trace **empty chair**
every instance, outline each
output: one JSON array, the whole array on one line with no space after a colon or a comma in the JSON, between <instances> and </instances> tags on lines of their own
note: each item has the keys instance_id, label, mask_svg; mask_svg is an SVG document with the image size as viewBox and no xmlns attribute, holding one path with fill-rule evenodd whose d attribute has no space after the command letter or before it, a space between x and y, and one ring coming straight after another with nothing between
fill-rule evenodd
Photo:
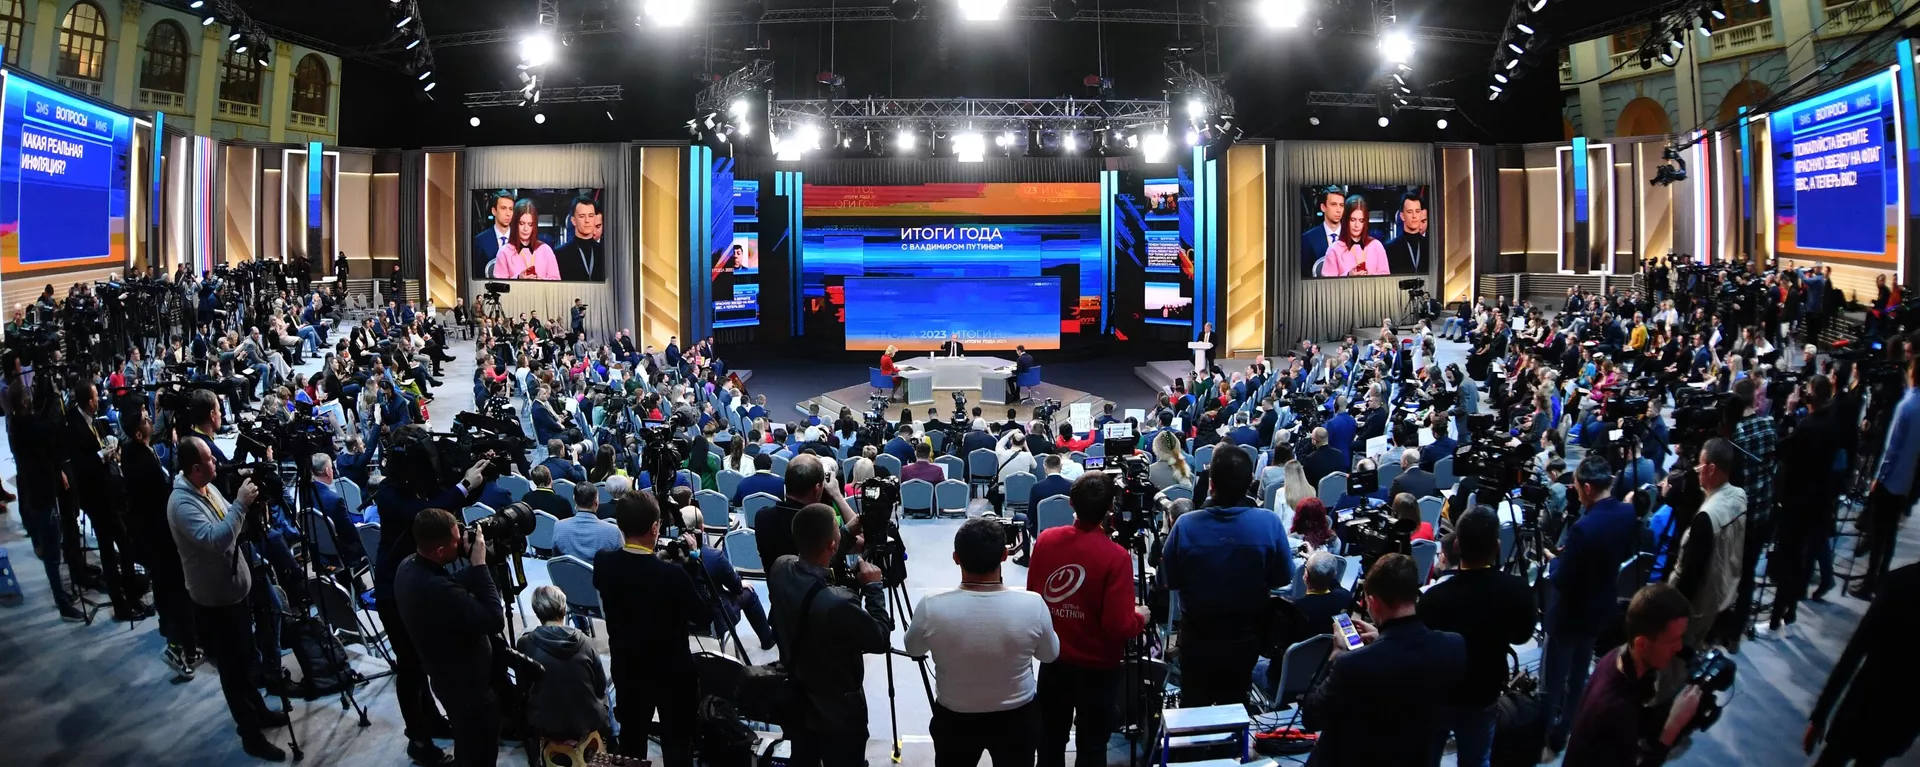
<instances>
[{"instance_id":1,"label":"empty chair","mask_svg":"<svg viewBox=\"0 0 1920 767\"><path fill-rule=\"evenodd\" d=\"M496 481L497 485L508 492L509 498L516 503L521 501L526 494L531 491L531 484L525 477L503 473Z\"/></svg>"},{"instance_id":2,"label":"empty chair","mask_svg":"<svg viewBox=\"0 0 1920 767\"><path fill-rule=\"evenodd\" d=\"M1438 536L1441 515L1444 505L1443 499L1433 496L1427 496L1419 499L1420 518L1422 522L1430 523L1433 527L1434 535Z\"/></svg>"},{"instance_id":3,"label":"empty chair","mask_svg":"<svg viewBox=\"0 0 1920 767\"><path fill-rule=\"evenodd\" d=\"M1284 502L1284 486L1278 482L1267 487L1263 501L1264 507L1277 512L1281 510L1281 506Z\"/></svg>"},{"instance_id":4,"label":"empty chair","mask_svg":"<svg viewBox=\"0 0 1920 767\"><path fill-rule=\"evenodd\" d=\"M967 507L970 499L968 484L957 480L945 480L935 486L935 497L936 513L942 517L964 518L967 514Z\"/></svg>"},{"instance_id":5,"label":"empty chair","mask_svg":"<svg viewBox=\"0 0 1920 767\"><path fill-rule=\"evenodd\" d=\"M899 459L895 456L885 453L880 453L875 457L874 462L877 467L883 467L887 469L889 476L898 478L901 475L902 465Z\"/></svg>"},{"instance_id":6,"label":"empty chair","mask_svg":"<svg viewBox=\"0 0 1920 767\"><path fill-rule=\"evenodd\" d=\"M1072 451L1067 456L1075 463L1083 465L1086 463L1088 457L1087 453L1080 451Z\"/></svg>"},{"instance_id":7,"label":"empty chair","mask_svg":"<svg viewBox=\"0 0 1920 767\"><path fill-rule=\"evenodd\" d=\"M463 521L467 524L471 524L479 520L494 514L495 510L484 504L476 504L466 507L463 511Z\"/></svg>"},{"instance_id":8,"label":"empty chair","mask_svg":"<svg viewBox=\"0 0 1920 767\"><path fill-rule=\"evenodd\" d=\"M1331 634L1320 634L1294 644L1285 651L1281 660L1276 688L1273 692L1272 702L1276 709L1283 707L1293 708L1294 718L1298 719L1299 711L1294 705L1305 696L1330 658L1334 639Z\"/></svg>"},{"instance_id":9,"label":"empty chair","mask_svg":"<svg viewBox=\"0 0 1920 767\"><path fill-rule=\"evenodd\" d=\"M534 510L535 520L534 530L528 537L529 546L541 555L554 549L554 532L558 519L547 512L539 510Z\"/></svg>"},{"instance_id":10,"label":"empty chair","mask_svg":"<svg viewBox=\"0 0 1920 767\"><path fill-rule=\"evenodd\" d=\"M340 557L337 542L331 521L322 513L316 510L307 510L307 518L309 527L313 532L315 551L321 555L337 561Z\"/></svg>"},{"instance_id":11,"label":"empty chair","mask_svg":"<svg viewBox=\"0 0 1920 767\"><path fill-rule=\"evenodd\" d=\"M1029 513L1028 506L1032 489L1038 479L1031 473L1017 473L1009 476L1003 488L1005 499L1003 516L1010 518L1013 513Z\"/></svg>"},{"instance_id":12,"label":"empty chair","mask_svg":"<svg viewBox=\"0 0 1920 767\"><path fill-rule=\"evenodd\" d=\"M574 498L574 493L576 486L574 482L564 479L556 479L551 482L551 490L568 504L568 506L576 512L579 510Z\"/></svg>"},{"instance_id":13,"label":"empty chair","mask_svg":"<svg viewBox=\"0 0 1920 767\"><path fill-rule=\"evenodd\" d=\"M1104 442L1095 442L1089 446L1083 454L1082 463L1085 458L1096 457L1104 457Z\"/></svg>"},{"instance_id":14,"label":"empty chair","mask_svg":"<svg viewBox=\"0 0 1920 767\"><path fill-rule=\"evenodd\" d=\"M728 499L732 498L739 484L746 476L742 473L729 469L722 469L716 475L716 489L724 497Z\"/></svg>"},{"instance_id":15,"label":"empty chair","mask_svg":"<svg viewBox=\"0 0 1920 767\"><path fill-rule=\"evenodd\" d=\"M1383 488L1391 488L1394 480L1397 479L1401 472L1401 466L1396 462L1389 462L1384 465L1378 467L1377 473L1378 481L1378 487Z\"/></svg>"},{"instance_id":16,"label":"empty chair","mask_svg":"<svg viewBox=\"0 0 1920 767\"><path fill-rule=\"evenodd\" d=\"M772 494L763 492L751 494L742 500L742 519L744 524L750 527L753 525L758 513L777 504L781 500Z\"/></svg>"},{"instance_id":17,"label":"empty chair","mask_svg":"<svg viewBox=\"0 0 1920 767\"><path fill-rule=\"evenodd\" d=\"M308 591L316 610L322 619L343 644L360 644L370 647L381 639L381 635L366 637L366 630L355 615L354 600L338 582L331 577L323 575L316 575L307 581Z\"/></svg>"},{"instance_id":18,"label":"empty chair","mask_svg":"<svg viewBox=\"0 0 1920 767\"><path fill-rule=\"evenodd\" d=\"M784 477L789 460L787 457L776 454L771 457L771 465L770 469L773 474Z\"/></svg>"},{"instance_id":19,"label":"empty chair","mask_svg":"<svg viewBox=\"0 0 1920 767\"><path fill-rule=\"evenodd\" d=\"M1193 466L1204 467L1210 466L1211 459L1216 449L1215 445L1203 445L1195 450L1193 454Z\"/></svg>"},{"instance_id":20,"label":"empty chair","mask_svg":"<svg viewBox=\"0 0 1920 767\"><path fill-rule=\"evenodd\" d=\"M598 492L598 505L605 506L612 502L612 494L610 489L604 481L596 484Z\"/></svg>"},{"instance_id":21,"label":"empty chair","mask_svg":"<svg viewBox=\"0 0 1920 767\"><path fill-rule=\"evenodd\" d=\"M945 432L939 431L932 431L927 434L932 452L937 455L944 451L947 436Z\"/></svg>"},{"instance_id":22,"label":"empty chair","mask_svg":"<svg viewBox=\"0 0 1920 767\"><path fill-rule=\"evenodd\" d=\"M750 529L736 529L728 531L724 539L724 548L732 564L742 577L765 578L765 569L758 552L756 532Z\"/></svg>"},{"instance_id":23,"label":"empty chair","mask_svg":"<svg viewBox=\"0 0 1920 767\"><path fill-rule=\"evenodd\" d=\"M943 470L945 479L965 480L965 463L963 459L957 456L943 455L934 460Z\"/></svg>"},{"instance_id":24,"label":"empty chair","mask_svg":"<svg viewBox=\"0 0 1920 767\"><path fill-rule=\"evenodd\" d=\"M363 493L361 488L351 479L344 477L339 477L333 482L332 489L344 499L350 512L358 512L363 506Z\"/></svg>"},{"instance_id":25,"label":"empty chair","mask_svg":"<svg viewBox=\"0 0 1920 767\"><path fill-rule=\"evenodd\" d=\"M1442 489L1451 489L1456 485L1457 479L1454 474L1454 456L1447 456L1436 461L1434 466L1435 486Z\"/></svg>"},{"instance_id":26,"label":"empty chair","mask_svg":"<svg viewBox=\"0 0 1920 767\"><path fill-rule=\"evenodd\" d=\"M356 532L359 536L362 543L363 550L367 553L370 559L377 555L381 538L381 526L377 523L363 523L355 526Z\"/></svg>"},{"instance_id":27,"label":"empty chair","mask_svg":"<svg viewBox=\"0 0 1920 767\"><path fill-rule=\"evenodd\" d=\"M694 494L695 504L700 510L704 527L708 533L724 533L731 525L728 497L714 490L701 490Z\"/></svg>"},{"instance_id":28,"label":"empty chair","mask_svg":"<svg viewBox=\"0 0 1920 767\"><path fill-rule=\"evenodd\" d=\"M934 514L934 485L926 480L916 479L900 483L901 508L903 516L910 518L919 517L932 518Z\"/></svg>"},{"instance_id":29,"label":"empty chair","mask_svg":"<svg viewBox=\"0 0 1920 767\"><path fill-rule=\"evenodd\" d=\"M550 560L547 564L548 574L552 584L561 589L567 596L569 613L589 617L602 617L600 596L594 584L592 565L571 556L563 555ZM594 634L591 622L587 620L585 630L590 634Z\"/></svg>"},{"instance_id":30,"label":"empty chair","mask_svg":"<svg viewBox=\"0 0 1920 767\"><path fill-rule=\"evenodd\" d=\"M1332 472L1322 478L1318 484L1317 491L1317 496L1322 500L1330 505L1335 502L1346 493L1349 475L1345 472Z\"/></svg>"},{"instance_id":31,"label":"empty chair","mask_svg":"<svg viewBox=\"0 0 1920 767\"><path fill-rule=\"evenodd\" d=\"M991 450L981 448L973 451L967 456L967 482L980 491L983 496L992 486L997 479L998 461L996 454Z\"/></svg>"},{"instance_id":32,"label":"empty chair","mask_svg":"<svg viewBox=\"0 0 1920 767\"><path fill-rule=\"evenodd\" d=\"M1416 573L1421 583L1425 584L1435 562L1439 549L1438 543L1431 540L1420 539L1412 541L1412 557L1416 566Z\"/></svg>"},{"instance_id":33,"label":"empty chair","mask_svg":"<svg viewBox=\"0 0 1920 767\"><path fill-rule=\"evenodd\" d=\"M1073 524L1073 511L1068 497L1064 495L1053 495L1041 500L1038 504L1036 521L1037 529L1043 531L1055 527Z\"/></svg>"},{"instance_id":34,"label":"empty chair","mask_svg":"<svg viewBox=\"0 0 1920 767\"><path fill-rule=\"evenodd\" d=\"M1168 501L1185 498L1191 502L1193 499L1193 493L1192 489L1184 486L1174 486L1164 489L1162 493Z\"/></svg>"}]
</instances>

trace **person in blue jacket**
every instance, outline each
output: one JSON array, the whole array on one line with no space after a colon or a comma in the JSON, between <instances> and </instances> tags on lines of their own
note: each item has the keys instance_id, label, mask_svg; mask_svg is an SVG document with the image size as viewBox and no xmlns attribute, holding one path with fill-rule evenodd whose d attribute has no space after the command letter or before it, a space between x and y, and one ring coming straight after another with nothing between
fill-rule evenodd
<instances>
[{"instance_id":1,"label":"person in blue jacket","mask_svg":"<svg viewBox=\"0 0 1920 767\"><path fill-rule=\"evenodd\" d=\"M1180 516L1169 533L1159 573L1181 601L1182 703L1189 706L1244 703L1250 685L1269 593L1290 583L1293 568L1287 535L1279 516L1253 504L1246 496L1253 485L1253 462L1244 450L1215 450L1208 471L1211 488L1206 506Z\"/></svg>"}]
</instances>

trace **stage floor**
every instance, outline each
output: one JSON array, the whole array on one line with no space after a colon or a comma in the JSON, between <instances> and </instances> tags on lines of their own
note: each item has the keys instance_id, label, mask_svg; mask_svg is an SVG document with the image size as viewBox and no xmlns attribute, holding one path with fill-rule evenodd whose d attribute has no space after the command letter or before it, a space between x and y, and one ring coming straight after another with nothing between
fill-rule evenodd
<instances>
[{"instance_id":1,"label":"stage floor","mask_svg":"<svg viewBox=\"0 0 1920 767\"><path fill-rule=\"evenodd\" d=\"M1056 399L1062 403L1062 418L1071 411L1071 404L1089 403L1093 414L1097 416L1108 401L1098 395L1050 383L1026 389L1027 404L1012 402L1000 404L982 402L982 392L976 390L936 390L930 403L910 405L896 401L886 406L890 417L896 417L901 408L911 408L918 420L923 420L928 407L934 409L941 420L946 420L953 413L952 391L965 395L969 412L976 406L981 409L982 416L991 422L1003 421L1009 408L1015 411L1016 419L1024 422L1032 419L1033 405L1048 399ZM798 403L799 412L806 413L811 405L818 404L823 417L831 418L843 406L850 408L856 413L864 412L868 405L869 395L875 390L863 383L822 393Z\"/></svg>"}]
</instances>

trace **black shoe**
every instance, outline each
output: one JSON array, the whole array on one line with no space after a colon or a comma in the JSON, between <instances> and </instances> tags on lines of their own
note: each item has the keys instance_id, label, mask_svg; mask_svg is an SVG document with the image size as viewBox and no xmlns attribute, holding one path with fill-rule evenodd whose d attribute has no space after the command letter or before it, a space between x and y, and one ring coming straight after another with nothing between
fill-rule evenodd
<instances>
[{"instance_id":1,"label":"black shoe","mask_svg":"<svg viewBox=\"0 0 1920 767\"><path fill-rule=\"evenodd\" d=\"M1818 602L1824 602L1826 596L1830 591L1834 587L1830 584L1819 587L1808 596L1809 601Z\"/></svg>"},{"instance_id":2,"label":"black shoe","mask_svg":"<svg viewBox=\"0 0 1920 767\"><path fill-rule=\"evenodd\" d=\"M1859 599L1870 601L1873 599L1873 590L1871 586L1863 585L1851 589L1847 589L1845 593L1849 596Z\"/></svg>"},{"instance_id":3,"label":"black shoe","mask_svg":"<svg viewBox=\"0 0 1920 767\"><path fill-rule=\"evenodd\" d=\"M154 616L152 609L140 604L136 603L132 605L114 608L113 619L117 622L138 622Z\"/></svg>"},{"instance_id":4,"label":"black shoe","mask_svg":"<svg viewBox=\"0 0 1920 767\"><path fill-rule=\"evenodd\" d=\"M76 607L71 606L59 608L59 614L62 622L78 623L85 622L87 616Z\"/></svg>"},{"instance_id":5,"label":"black shoe","mask_svg":"<svg viewBox=\"0 0 1920 767\"><path fill-rule=\"evenodd\" d=\"M286 753L257 732L243 729L240 732L243 750L246 754L262 761L275 762L285 762L287 757Z\"/></svg>"},{"instance_id":6,"label":"black shoe","mask_svg":"<svg viewBox=\"0 0 1920 767\"><path fill-rule=\"evenodd\" d=\"M409 742L406 752L412 763L424 767L440 767L444 765L451 765L454 761L454 757L441 749L430 741Z\"/></svg>"},{"instance_id":7,"label":"black shoe","mask_svg":"<svg viewBox=\"0 0 1920 767\"><path fill-rule=\"evenodd\" d=\"M265 710L258 718L257 726L262 729L282 728L290 726L290 721L288 713L284 711Z\"/></svg>"}]
</instances>

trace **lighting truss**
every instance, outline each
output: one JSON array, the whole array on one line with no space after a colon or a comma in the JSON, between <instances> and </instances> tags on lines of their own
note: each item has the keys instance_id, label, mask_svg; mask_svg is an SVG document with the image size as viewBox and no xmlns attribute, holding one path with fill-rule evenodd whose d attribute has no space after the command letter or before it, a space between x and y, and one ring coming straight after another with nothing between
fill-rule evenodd
<instances>
[{"instance_id":1,"label":"lighting truss","mask_svg":"<svg viewBox=\"0 0 1920 767\"><path fill-rule=\"evenodd\" d=\"M1379 107L1379 94L1312 91L1307 94L1307 106L1312 107L1345 108L1362 108L1376 111ZM1396 107L1401 111L1453 111L1457 108L1453 98L1414 96L1406 96L1407 103Z\"/></svg>"},{"instance_id":2,"label":"lighting truss","mask_svg":"<svg viewBox=\"0 0 1920 767\"><path fill-rule=\"evenodd\" d=\"M1166 62L1164 69L1169 86L1169 93L1183 95L1189 98L1201 100L1212 114L1237 115L1234 99L1214 80L1178 61Z\"/></svg>"},{"instance_id":3,"label":"lighting truss","mask_svg":"<svg viewBox=\"0 0 1920 767\"><path fill-rule=\"evenodd\" d=\"M699 92L695 99L695 113L700 114L711 112L725 112L736 99L754 91L762 89L773 80L773 62L765 59L756 59Z\"/></svg>"},{"instance_id":4,"label":"lighting truss","mask_svg":"<svg viewBox=\"0 0 1920 767\"><path fill-rule=\"evenodd\" d=\"M969 125L981 130L1032 126L1088 129L1106 126L1121 128L1166 124L1173 112L1167 101L1137 100L1023 99L853 99L845 100L774 100L769 111L769 120L782 131L796 122L822 123L835 128L881 128L901 123L932 124L944 128L963 128Z\"/></svg>"},{"instance_id":5,"label":"lighting truss","mask_svg":"<svg viewBox=\"0 0 1920 767\"><path fill-rule=\"evenodd\" d=\"M541 106L552 104L605 102L623 101L623 85L601 85L596 86L541 88ZM465 94L463 105L468 108L519 107L523 97L521 89L496 91L472 92Z\"/></svg>"}]
</instances>

